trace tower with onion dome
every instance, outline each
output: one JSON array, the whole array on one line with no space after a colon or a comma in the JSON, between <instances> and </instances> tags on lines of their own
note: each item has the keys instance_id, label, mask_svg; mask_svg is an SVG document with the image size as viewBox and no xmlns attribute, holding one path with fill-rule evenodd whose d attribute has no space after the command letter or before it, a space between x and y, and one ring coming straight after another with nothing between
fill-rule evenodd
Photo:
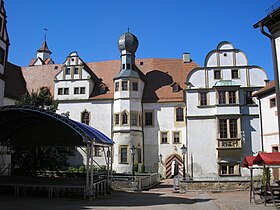
<instances>
[{"instance_id":1,"label":"tower with onion dome","mask_svg":"<svg viewBox=\"0 0 280 210\"><path fill-rule=\"evenodd\" d=\"M142 113L142 98L144 86L145 85L143 73L139 70L135 64L135 53L138 47L138 40L136 36L129 32L126 32L119 37L118 44L118 48L121 53L120 72L114 77L114 97L113 110L114 114L113 127L113 139L115 143L114 150L114 164L113 169L121 173L132 172L133 160L131 153L131 148L135 147L134 164L140 168L143 163L143 148Z\"/></svg>"}]
</instances>

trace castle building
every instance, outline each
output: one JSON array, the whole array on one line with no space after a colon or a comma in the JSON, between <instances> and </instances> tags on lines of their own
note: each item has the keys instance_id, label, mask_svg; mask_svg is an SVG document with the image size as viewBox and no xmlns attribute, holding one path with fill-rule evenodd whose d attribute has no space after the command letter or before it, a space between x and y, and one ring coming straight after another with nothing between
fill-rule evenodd
<instances>
[{"instance_id":1,"label":"castle building","mask_svg":"<svg viewBox=\"0 0 280 210\"><path fill-rule=\"evenodd\" d=\"M241 168L240 164L243 160L244 156L254 154L261 151L261 145L259 123L258 101L252 98L252 94L263 87L267 78L267 74L261 67L248 65L248 60L245 54L241 50L237 49L229 42L220 42L216 49L209 52L205 59L205 66L196 68L187 75L186 103L187 109L186 120L187 118L187 143L189 159L191 160L191 173L194 178L199 179L213 179L229 177L232 179L239 179L247 175L248 171Z\"/></svg>"},{"instance_id":2,"label":"castle building","mask_svg":"<svg viewBox=\"0 0 280 210\"><path fill-rule=\"evenodd\" d=\"M248 65L247 57L241 50L235 49L230 42L221 42L215 50L209 52L205 60L205 67L200 67L190 59L190 53L184 53L182 59L157 58L141 59L136 59L136 54L139 42L136 36L131 33L127 32L119 36L118 47L120 54L120 60L115 60L99 62L84 62L77 52L71 52L63 64L33 65L26 67L20 67L28 92L35 91L44 86L49 87L55 99L59 99L58 113L67 115L72 119L89 125L99 130L115 141L113 153L113 169L120 173L131 173L133 167L140 171L145 167L146 171L160 172L163 177L169 178L177 174L183 175L184 159L186 167L186 174L198 180L238 180L246 178L249 172L240 168L240 163L244 156L252 154L261 150L261 146L259 126L258 101L251 97L253 93L264 87L267 76L263 69L257 66ZM85 163L85 154L83 148L78 148L75 158L69 160L71 165L80 165ZM94 149L95 161L100 165L105 165L103 156L107 154L97 145ZM187 148L186 160L182 154L181 149L184 144ZM134 159L130 151L132 147L136 148Z\"/></svg>"},{"instance_id":3,"label":"castle building","mask_svg":"<svg viewBox=\"0 0 280 210\"><path fill-rule=\"evenodd\" d=\"M9 39L7 31L7 28L6 23L7 25L6 17L6 13L3 0L0 0L0 106L3 105L4 101L5 84L6 74L5 69L7 61L9 44Z\"/></svg>"}]
</instances>

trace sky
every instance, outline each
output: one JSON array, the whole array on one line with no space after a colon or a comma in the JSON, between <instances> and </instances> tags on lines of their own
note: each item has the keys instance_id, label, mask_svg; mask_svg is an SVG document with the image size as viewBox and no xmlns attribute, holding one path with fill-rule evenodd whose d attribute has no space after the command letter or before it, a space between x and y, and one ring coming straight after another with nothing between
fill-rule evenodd
<instances>
[{"instance_id":1,"label":"sky","mask_svg":"<svg viewBox=\"0 0 280 210\"><path fill-rule=\"evenodd\" d=\"M270 40L257 29L253 29L253 25L266 16L266 10L278 1L276 0L174 0L65 0L4 0L7 14L7 24L10 41L9 55L8 60L13 63L20 66L27 66L32 58L36 58L36 52L42 44L46 32L48 46L52 52L52 57L55 62L61 64L72 51L77 51L80 57L86 62L94 62L110 60L117 60L121 57L117 47L118 37L129 30L139 39L139 45L135 58L182 58L183 52L189 52L192 60L204 67L204 60L208 52L215 49L221 41L229 41L238 49L242 50L248 57L249 65L259 65L267 71L269 79L273 79L273 69ZM47 33L44 28L48 29Z\"/></svg>"}]
</instances>

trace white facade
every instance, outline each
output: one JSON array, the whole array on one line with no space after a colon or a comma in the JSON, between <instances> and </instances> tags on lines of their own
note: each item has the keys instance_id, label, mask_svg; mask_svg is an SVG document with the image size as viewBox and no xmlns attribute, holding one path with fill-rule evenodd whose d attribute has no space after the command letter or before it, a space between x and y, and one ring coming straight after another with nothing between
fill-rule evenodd
<instances>
[{"instance_id":1,"label":"white facade","mask_svg":"<svg viewBox=\"0 0 280 210\"><path fill-rule=\"evenodd\" d=\"M194 69L187 77L186 101L187 109L187 132L188 164L189 170L194 179L222 179L230 176L233 180L249 174L246 170L241 169L240 164L243 160L244 155L252 155L261 150L258 109L257 102L251 98L253 92L263 87L267 76L262 68L255 66L249 66L246 55L241 51L234 48L232 44L228 42L221 42L216 49L208 53L205 60L205 67Z\"/></svg>"}]
</instances>

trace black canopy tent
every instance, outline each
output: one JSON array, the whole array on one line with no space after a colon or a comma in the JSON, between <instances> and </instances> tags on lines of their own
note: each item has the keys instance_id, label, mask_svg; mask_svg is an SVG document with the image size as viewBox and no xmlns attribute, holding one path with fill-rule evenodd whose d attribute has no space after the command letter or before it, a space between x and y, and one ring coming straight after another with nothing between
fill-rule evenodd
<instances>
[{"instance_id":1,"label":"black canopy tent","mask_svg":"<svg viewBox=\"0 0 280 210\"><path fill-rule=\"evenodd\" d=\"M4 145L8 140L12 145L25 146L86 146L87 159L86 176L86 182L87 196L90 196L93 192L92 185L93 187L93 162L94 164L93 153L94 145L98 145L102 147L105 155L108 172L107 180L109 181L109 171L112 171L112 157L111 159L112 151L113 141L101 132L91 127L44 109L30 106L5 106L0 108L0 145ZM107 154L105 151L107 148Z\"/></svg>"}]
</instances>

